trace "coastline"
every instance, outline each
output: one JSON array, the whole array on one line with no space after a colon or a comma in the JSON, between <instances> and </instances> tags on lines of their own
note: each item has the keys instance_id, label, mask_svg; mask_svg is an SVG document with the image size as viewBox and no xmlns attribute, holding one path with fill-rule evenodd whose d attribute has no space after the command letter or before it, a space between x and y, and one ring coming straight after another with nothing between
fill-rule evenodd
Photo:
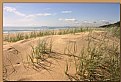
<instances>
[{"instance_id":1,"label":"coastline","mask_svg":"<svg viewBox=\"0 0 121 82\"><path fill-rule=\"evenodd\" d=\"M9 79L7 80L22 81L20 80L24 81L39 80L43 81L48 80L52 80L52 81L56 80L67 81L68 77L64 74L67 63L67 62L71 64L71 69L67 72L69 72L69 74L73 75L76 73L75 64L76 63L72 62L76 60L72 57L78 57L80 52L84 47L86 48L88 44L88 40L87 42L89 32L85 31L87 32L79 32L74 34L70 34L54 35L48 35L40 37L24 39L16 42L5 43L7 44L3 45L3 56L4 60L3 61L5 65L10 65L10 66L6 67L9 69L8 72L9 74L13 69L17 70L17 72L13 72L13 74L7 77ZM27 60L28 55L32 55L33 52L32 51L33 48L36 49L38 45L39 42L51 42L52 39L52 53L48 54L44 54L47 59L48 62L45 61L41 61L42 63L48 66L49 62L52 63L50 67L47 67L48 69L44 69L40 67L40 70L42 71L36 71L35 68L33 70L33 66L29 65ZM92 35L99 39L102 39L103 35L107 32L101 31L92 31ZM70 52L74 52L73 47L72 47L75 42L76 44L76 53L73 54L75 55L68 54L68 51L66 50L67 46L70 47ZM13 67L13 68L11 67L10 63L6 57L9 56L9 61L10 59ZM37 60L35 59L33 59L34 64L36 64ZM49 69L52 70L50 73L48 73ZM93 47L92 45L91 47ZM60 70L58 70L59 68ZM61 66L61 69L60 68Z\"/></svg>"}]
</instances>

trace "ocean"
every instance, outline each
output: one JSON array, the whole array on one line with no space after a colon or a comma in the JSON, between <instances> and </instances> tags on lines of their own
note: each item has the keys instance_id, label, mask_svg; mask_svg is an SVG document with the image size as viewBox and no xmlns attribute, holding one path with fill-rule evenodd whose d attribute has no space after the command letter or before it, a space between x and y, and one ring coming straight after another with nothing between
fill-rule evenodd
<instances>
[{"instance_id":1,"label":"ocean","mask_svg":"<svg viewBox=\"0 0 121 82\"><path fill-rule=\"evenodd\" d=\"M56 30L61 29L70 28L68 27L46 27L42 26L44 27L3 27L3 33L10 33L23 32L27 32L36 31L49 30L54 30L58 29Z\"/></svg>"}]
</instances>

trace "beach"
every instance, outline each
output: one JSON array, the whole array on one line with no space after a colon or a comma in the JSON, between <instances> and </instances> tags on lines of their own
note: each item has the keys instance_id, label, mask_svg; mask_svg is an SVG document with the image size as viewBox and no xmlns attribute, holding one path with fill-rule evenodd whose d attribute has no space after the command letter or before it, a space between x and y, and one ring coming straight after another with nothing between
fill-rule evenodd
<instances>
[{"instance_id":1,"label":"beach","mask_svg":"<svg viewBox=\"0 0 121 82\"><path fill-rule=\"evenodd\" d=\"M85 81L83 82L92 81L110 81L108 82L116 81L120 81L120 23L120 4L118 3L89 3L32 3L3 3L3 21L1 25L2 31L2 63L2 80L5 81Z\"/></svg>"},{"instance_id":2,"label":"beach","mask_svg":"<svg viewBox=\"0 0 121 82\"><path fill-rule=\"evenodd\" d=\"M76 40L74 41L78 40L79 45L80 43L83 44L84 44L84 41L80 42L79 41L80 40L86 36L87 36L88 33L78 33L80 34L73 35L69 34L65 35L53 35L41 37L28 39L26 40L19 41L14 43L9 43L3 46L3 53L4 51L3 55L7 55L11 56L9 58L11 61L15 69L17 69L17 73L11 74L13 75L9 77L9 79L14 80L22 80L20 79L27 80L66 80L67 78L66 76L65 78L64 72L63 74L66 64L66 60L68 60L68 56L66 56L62 55L62 56L59 54L56 57L56 54L55 55L54 53L55 57L60 58L56 60L54 59L50 59L52 58L48 59L52 62L53 62L53 66L51 67L55 67L51 69L53 70L51 74L49 74L49 72L45 70L41 70L40 73L32 69L30 69L26 70L23 65L22 63L27 60L26 59L27 55L27 54L31 54L31 46L29 45L37 45L37 44L40 38L41 40L49 37L49 38L53 37L52 38L54 42L53 47L53 51L57 52L57 53L62 53L63 55L64 47L65 49L67 42L73 40L71 41ZM9 60L8 62L4 57L3 60L4 58L4 63L10 64ZM18 54L16 54L17 51L21 52ZM22 56L22 60L20 56L20 54ZM12 68L10 69L9 67L9 70L12 70ZM54 77L53 79L51 76L51 75ZM74 60L69 60L72 61ZM23 62L22 61L23 58ZM20 64L17 64L18 63Z\"/></svg>"},{"instance_id":3,"label":"beach","mask_svg":"<svg viewBox=\"0 0 121 82\"><path fill-rule=\"evenodd\" d=\"M11 75L8 75L7 78L8 80L17 81L40 81L55 80L66 81L70 79L65 75L64 71L65 72L67 64L67 61L70 65L70 70L67 72L71 74L71 75L75 75L76 72L74 60L76 59L73 57L77 57L78 58L80 51L84 48L82 47L86 47L88 43L87 39L90 32L80 32L78 33L73 34L57 35L49 35L40 37L24 39L16 42L6 42L6 44L4 40L3 45L3 64L7 66L7 73ZM32 54L32 47L30 46L36 47L40 41L44 41L48 43L51 41L52 41L52 52L50 53L44 53L46 61L40 61L43 66L45 67L41 67L41 66L37 68L33 66L30 62L28 63L27 57ZM94 31L92 32L96 37L102 34L103 34L107 33L103 31ZM69 46L70 47L70 53L74 53L74 56L73 54L69 54L68 50L66 50ZM33 62L36 63L37 61L37 59L33 59ZM76 46L76 53L74 49L75 47L73 46Z\"/></svg>"}]
</instances>

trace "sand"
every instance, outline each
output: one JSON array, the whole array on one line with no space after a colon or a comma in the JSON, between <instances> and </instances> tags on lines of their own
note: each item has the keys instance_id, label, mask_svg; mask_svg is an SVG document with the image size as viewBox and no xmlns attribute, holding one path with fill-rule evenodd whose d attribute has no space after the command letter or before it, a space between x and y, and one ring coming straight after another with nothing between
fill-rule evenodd
<instances>
[{"instance_id":1,"label":"sand","mask_svg":"<svg viewBox=\"0 0 121 82\"><path fill-rule=\"evenodd\" d=\"M52 35L40 37L27 39L19 41L12 43L4 42L3 49L3 64L7 66L7 73L11 75L7 75L7 77L6 79L10 81L39 81L37 80L46 81L50 80L53 81L57 80L60 81L67 81L69 80L67 76L66 76L64 72L65 72L66 66L67 65L66 61L70 62L71 65L70 72L72 75L75 73L74 62L74 58L66 55L62 55L64 54L64 51L68 44L69 46L73 45L73 42L76 42L77 48L77 57L78 55L78 54L82 48L82 47L86 46L87 43L86 38L87 37L89 32L82 32L80 33L76 33L75 35L71 34L61 35ZM52 63L50 67L47 68L51 70L52 71L46 70L41 68L40 71L37 71L35 70L31 67L25 68L29 65L25 62L27 62L27 55L31 54L31 45L36 46L39 40L42 40L47 38L52 38L53 42L52 52L56 52L51 54L53 58L48 58L47 60ZM47 65L49 65L49 63L45 62L43 62ZM69 42L72 42L72 44L70 43L69 45ZM72 50L71 50L72 52L74 51Z\"/></svg>"}]
</instances>

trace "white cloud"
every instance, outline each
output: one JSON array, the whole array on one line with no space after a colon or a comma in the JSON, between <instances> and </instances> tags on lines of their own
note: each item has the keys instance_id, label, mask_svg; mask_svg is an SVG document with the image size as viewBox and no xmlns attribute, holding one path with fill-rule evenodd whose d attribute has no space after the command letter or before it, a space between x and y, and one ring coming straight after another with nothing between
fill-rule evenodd
<instances>
[{"instance_id":1,"label":"white cloud","mask_svg":"<svg viewBox=\"0 0 121 82\"><path fill-rule=\"evenodd\" d=\"M37 14L31 14L26 16L27 18L31 18L39 16L49 16L53 14L49 13L39 13Z\"/></svg>"},{"instance_id":2,"label":"white cloud","mask_svg":"<svg viewBox=\"0 0 121 82\"><path fill-rule=\"evenodd\" d=\"M5 10L8 12L12 12L16 11L16 9L12 7L9 7L5 6L4 9Z\"/></svg>"},{"instance_id":3,"label":"white cloud","mask_svg":"<svg viewBox=\"0 0 121 82\"><path fill-rule=\"evenodd\" d=\"M66 23L73 24L71 25L76 24L76 25L79 24L78 20L77 20L74 18L68 18L62 19L64 18L60 18L57 20L62 21Z\"/></svg>"},{"instance_id":4,"label":"white cloud","mask_svg":"<svg viewBox=\"0 0 121 82\"><path fill-rule=\"evenodd\" d=\"M77 20L73 18L66 18L64 19L62 18L57 19L60 21L72 22L76 22Z\"/></svg>"},{"instance_id":5,"label":"white cloud","mask_svg":"<svg viewBox=\"0 0 121 82\"><path fill-rule=\"evenodd\" d=\"M28 15L25 17L29 18L33 17L32 18L36 16L34 15Z\"/></svg>"},{"instance_id":6,"label":"white cloud","mask_svg":"<svg viewBox=\"0 0 121 82\"><path fill-rule=\"evenodd\" d=\"M14 13L20 16L26 16L26 15L17 11L14 12Z\"/></svg>"},{"instance_id":7,"label":"white cloud","mask_svg":"<svg viewBox=\"0 0 121 82\"><path fill-rule=\"evenodd\" d=\"M17 8L9 7L5 6L4 9L4 11L10 12L20 16L27 16L25 14L20 12L15 9Z\"/></svg>"},{"instance_id":8,"label":"white cloud","mask_svg":"<svg viewBox=\"0 0 121 82\"><path fill-rule=\"evenodd\" d=\"M67 13L65 14L69 13L72 13L72 11L63 11L60 13Z\"/></svg>"},{"instance_id":9,"label":"white cloud","mask_svg":"<svg viewBox=\"0 0 121 82\"><path fill-rule=\"evenodd\" d=\"M83 23L88 23L92 24L94 22L90 22L86 20L84 20Z\"/></svg>"},{"instance_id":10,"label":"white cloud","mask_svg":"<svg viewBox=\"0 0 121 82\"><path fill-rule=\"evenodd\" d=\"M40 13L35 15L39 16L49 16L53 14L50 13Z\"/></svg>"},{"instance_id":11,"label":"white cloud","mask_svg":"<svg viewBox=\"0 0 121 82\"><path fill-rule=\"evenodd\" d=\"M15 8L6 6L4 6L4 12L10 14L8 13L12 13L18 16L16 17L15 15L14 17L8 16L8 17L4 15L3 20L3 25L6 26L38 26L36 25L40 26L39 25L43 23L40 23L43 22L45 24L47 23L42 21L40 22L40 21L37 21L36 18L41 16L45 16L43 17L48 16L54 16L57 14L55 13L46 13L48 12L42 13L28 14L22 13ZM13 21L13 18L16 19L18 20Z\"/></svg>"},{"instance_id":12,"label":"white cloud","mask_svg":"<svg viewBox=\"0 0 121 82\"><path fill-rule=\"evenodd\" d=\"M101 22L107 22L107 20L101 20Z\"/></svg>"},{"instance_id":13,"label":"white cloud","mask_svg":"<svg viewBox=\"0 0 121 82\"><path fill-rule=\"evenodd\" d=\"M51 16L56 14L54 13L55 14L47 13L39 13L37 14L32 14L25 16L28 18L33 18L39 16Z\"/></svg>"},{"instance_id":14,"label":"white cloud","mask_svg":"<svg viewBox=\"0 0 121 82\"><path fill-rule=\"evenodd\" d=\"M4 11L10 12L15 14L19 16L27 17L28 18L32 18L38 16L47 16L56 15L56 13L51 14L53 13L44 13L32 14L27 15L16 10L18 9L11 7L9 7L5 6L4 9Z\"/></svg>"},{"instance_id":15,"label":"white cloud","mask_svg":"<svg viewBox=\"0 0 121 82\"><path fill-rule=\"evenodd\" d=\"M72 18L69 18L65 19L65 21L70 21L71 22L78 21L76 19Z\"/></svg>"}]
</instances>

